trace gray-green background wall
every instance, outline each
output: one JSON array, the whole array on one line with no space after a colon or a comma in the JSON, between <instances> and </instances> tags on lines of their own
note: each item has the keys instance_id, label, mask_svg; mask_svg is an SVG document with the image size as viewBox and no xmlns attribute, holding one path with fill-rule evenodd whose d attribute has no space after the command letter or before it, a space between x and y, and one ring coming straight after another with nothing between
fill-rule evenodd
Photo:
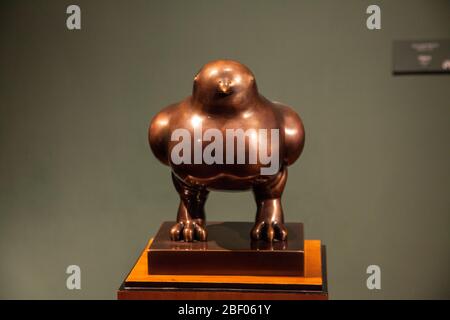
<instances>
[{"instance_id":1,"label":"gray-green background wall","mask_svg":"<svg viewBox=\"0 0 450 320\"><path fill-rule=\"evenodd\" d=\"M161 221L175 219L178 199L171 184L169 168L163 166L152 156L147 143L147 128L150 118L161 108L190 94L193 76L204 63L217 58L232 58L247 64L255 73L260 91L267 97L293 106L303 119L308 134L303 157L291 169L284 200L286 220L304 222L307 239L320 239L327 245L330 298L450 298L450 76L391 76L392 40L397 39L437 39L450 37L450 2L425 0L407 1L165 1L1 1L0 10L0 298L115 298L116 290L150 237L156 233ZM216 193L211 194L207 206L208 220L254 220L255 207L251 193ZM73 2L81 6L82 31L69 31L66 27L66 7ZM366 27L366 9L371 3L381 6L382 30L370 32ZM66 267L72 264L80 265L82 274L82 290L66 290ZM366 286L366 267L373 264L381 266L382 290L369 291Z\"/></svg>"}]
</instances>

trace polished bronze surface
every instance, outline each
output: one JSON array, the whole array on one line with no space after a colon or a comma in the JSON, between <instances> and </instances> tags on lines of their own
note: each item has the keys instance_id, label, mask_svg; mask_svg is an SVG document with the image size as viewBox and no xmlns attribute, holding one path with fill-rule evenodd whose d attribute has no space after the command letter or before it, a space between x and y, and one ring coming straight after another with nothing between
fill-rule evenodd
<instances>
[{"instance_id":1,"label":"polished bronze surface","mask_svg":"<svg viewBox=\"0 0 450 320\"><path fill-rule=\"evenodd\" d=\"M209 191L214 190L236 191L241 190L253 190L257 206L255 223L251 231L251 237L255 240L286 240L288 232L285 226L281 200L287 177L287 167L296 161L304 147L304 129L300 118L293 109L280 103L270 101L258 93L256 82L253 74L247 67L238 62L230 60L218 60L206 64L194 78L193 93L182 101L168 106L158 113L151 121L148 138L152 151L161 162L171 167L173 182L180 197L177 220L170 232L172 240L183 240L189 242L196 240L206 241L207 237L204 207ZM179 141L172 141L172 133L179 128L187 129L191 135L195 137L195 127L200 125L203 130L218 129L224 137L229 129L256 130L263 129L268 130L275 129L279 131L278 145L268 141L268 148L279 155L279 164L275 173L270 175L262 175L260 171L266 166L259 160L255 163L242 164L236 161L232 164L226 163L187 163L175 164L170 154ZM249 159L251 152L256 148L254 144L245 141L245 159ZM209 142L202 141L202 148L208 147ZM192 144L191 155L194 151L195 140ZM224 146L223 154L227 153Z\"/></svg>"},{"instance_id":2,"label":"polished bronze surface","mask_svg":"<svg viewBox=\"0 0 450 320\"><path fill-rule=\"evenodd\" d=\"M261 276L302 276L304 271L304 252L303 223L286 223L286 227L289 233L289 241L268 242L263 240L256 241L249 238L248 233L252 226L251 222L211 222L207 224L209 236L207 241L183 242L170 240L169 232L174 222L164 222L152 242L148 251L148 274L197 275L238 275Z\"/></svg>"}]
</instances>

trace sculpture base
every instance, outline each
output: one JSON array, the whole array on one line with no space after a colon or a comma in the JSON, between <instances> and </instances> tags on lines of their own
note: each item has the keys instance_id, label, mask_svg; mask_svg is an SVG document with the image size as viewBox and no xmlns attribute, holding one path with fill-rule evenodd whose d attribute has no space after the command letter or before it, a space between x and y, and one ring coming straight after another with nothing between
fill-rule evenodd
<instances>
[{"instance_id":1,"label":"sculpture base","mask_svg":"<svg viewBox=\"0 0 450 320\"><path fill-rule=\"evenodd\" d=\"M304 240L304 276L273 276L201 275L157 275L148 273L148 260L147 247L142 253L137 262L117 292L118 299L169 300L272 300L294 300L317 299L323 300L328 299L326 271L326 250L319 240Z\"/></svg>"},{"instance_id":2,"label":"sculpture base","mask_svg":"<svg viewBox=\"0 0 450 320\"><path fill-rule=\"evenodd\" d=\"M268 242L263 240L253 242L250 238L250 231L254 224L250 222L211 222L207 224L208 242L197 241L193 242L175 241L170 240L170 229L176 222L163 222L148 251L148 270L150 275L163 274L180 275L184 274L197 275L240 275L263 276L303 276L304 252L303 223L286 223L285 225L288 230L288 237L287 241Z\"/></svg>"}]
</instances>

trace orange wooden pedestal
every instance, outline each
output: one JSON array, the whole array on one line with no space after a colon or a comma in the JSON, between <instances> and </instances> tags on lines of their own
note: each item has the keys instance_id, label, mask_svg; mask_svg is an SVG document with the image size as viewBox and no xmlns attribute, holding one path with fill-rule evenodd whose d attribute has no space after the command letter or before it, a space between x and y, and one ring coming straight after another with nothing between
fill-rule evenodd
<instances>
[{"instance_id":1,"label":"orange wooden pedestal","mask_svg":"<svg viewBox=\"0 0 450 320\"><path fill-rule=\"evenodd\" d=\"M323 300L328 299L326 271L325 246L322 246L320 240L305 240L304 244L305 250L305 269L304 276L250 276L222 275L218 276L210 275L148 275L147 247L142 253L137 262L119 289L118 300L132 299L141 300L294 300L317 299Z\"/></svg>"}]
</instances>

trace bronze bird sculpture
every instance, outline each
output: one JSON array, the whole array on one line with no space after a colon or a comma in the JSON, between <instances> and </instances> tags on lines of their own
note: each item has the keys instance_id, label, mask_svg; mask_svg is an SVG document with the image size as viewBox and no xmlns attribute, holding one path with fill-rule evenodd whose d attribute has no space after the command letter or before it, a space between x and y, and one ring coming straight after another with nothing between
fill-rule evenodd
<instances>
[{"instance_id":1,"label":"bronze bird sculpture","mask_svg":"<svg viewBox=\"0 0 450 320\"><path fill-rule=\"evenodd\" d=\"M303 149L305 133L301 119L292 108L277 102L272 102L259 94L253 73L241 63L231 60L217 60L208 63L202 67L194 79L192 95L180 102L168 106L159 112L151 121L148 133L149 144L155 156L164 164L172 167L172 180L180 198L177 219L170 232L171 240L195 241L207 241L204 205L210 190L234 191L253 190L257 208L255 223L250 233L253 240L287 240L287 234L281 202L281 198L287 179L287 167L296 161Z\"/></svg>"}]
</instances>

